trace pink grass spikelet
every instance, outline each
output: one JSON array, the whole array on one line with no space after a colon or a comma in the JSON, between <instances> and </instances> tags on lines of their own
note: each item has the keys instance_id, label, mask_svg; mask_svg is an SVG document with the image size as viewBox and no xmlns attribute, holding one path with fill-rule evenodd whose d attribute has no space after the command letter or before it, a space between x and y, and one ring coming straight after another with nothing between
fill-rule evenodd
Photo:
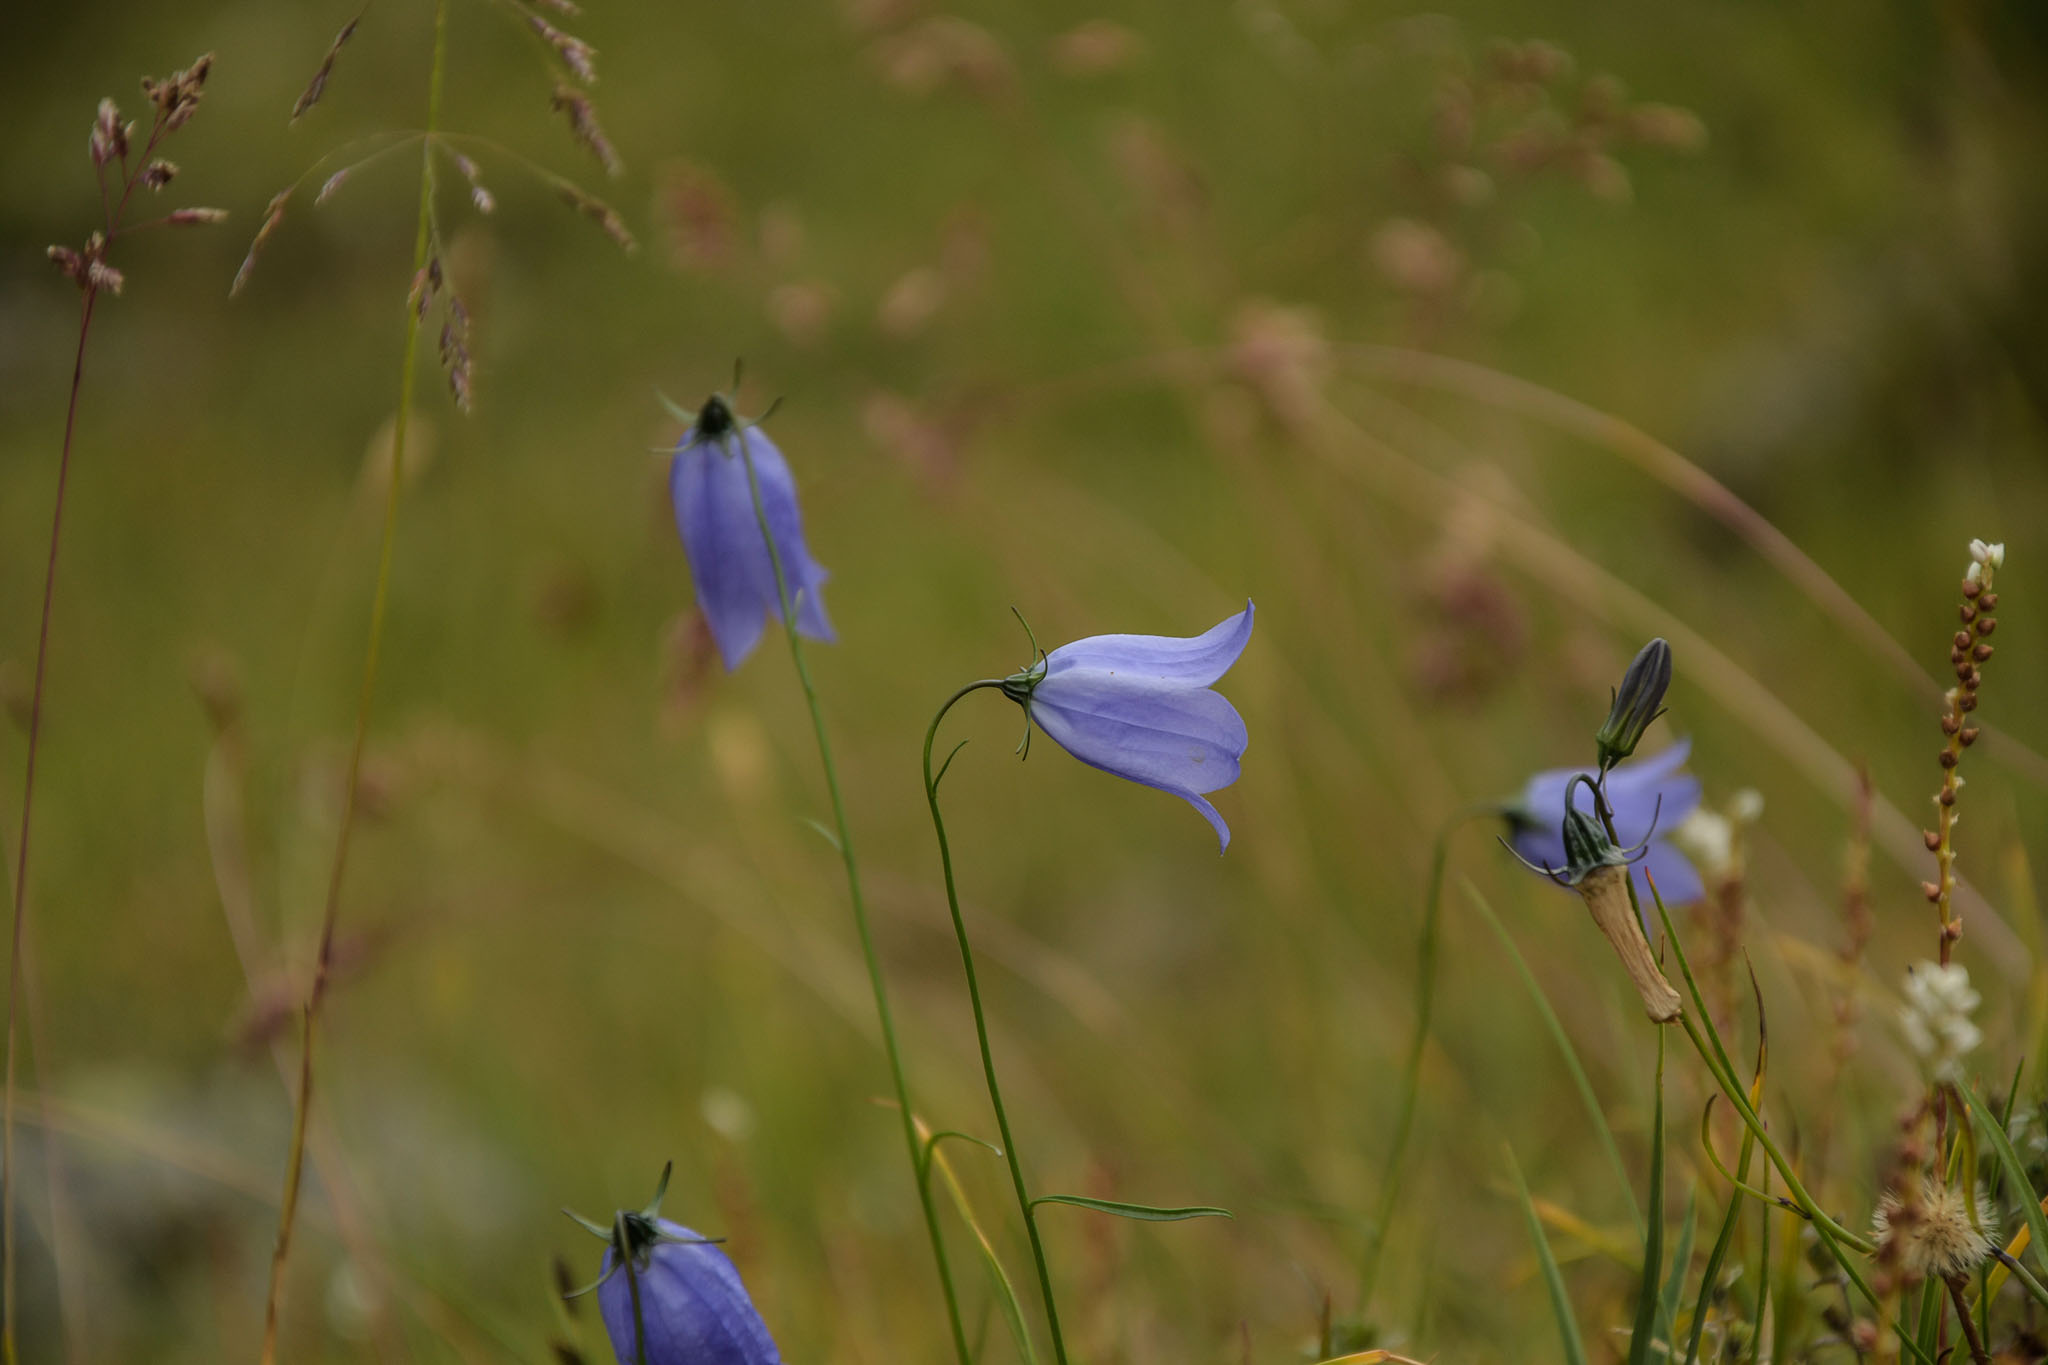
<instances>
[{"instance_id":1,"label":"pink grass spikelet","mask_svg":"<svg viewBox=\"0 0 2048 1365\"><path fill-rule=\"evenodd\" d=\"M586 94L566 84L558 84L553 93L552 108L566 116L574 139L594 156L609 176L616 177L623 172L623 164L599 124L593 103Z\"/></svg>"},{"instance_id":2,"label":"pink grass spikelet","mask_svg":"<svg viewBox=\"0 0 2048 1365\"><path fill-rule=\"evenodd\" d=\"M260 252L282 221L286 207L293 193L293 187L289 187L273 197L266 206L264 216L230 288L230 297L239 293L251 275Z\"/></svg>"},{"instance_id":3,"label":"pink grass spikelet","mask_svg":"<svg viewBox=\"0 0 2048 1365\"><path fill-rule=\"evenodd\" d=\"M353 35L362 17L360 10L337 33L310 82L295 103L291 115L291 122L295 123L316 105L321 98L335 66L340 51Z\"/></svg>"},{"instance_id":4,"label":"pink grass spikelet","mask_svg":"<svg viewBox=\"0 0 2048 1365\"><path fill-rule=\"evenodd\" d=\"M132 126L122 122L118 108L111 98L103 98L99 105L89 143L91 157L96 167L103 167L116 160L125 160L129 150L128 136Z\"/></svg>"},{"instance_id":5,"label":"pink grass spikelet","mask_svg":"<svg viewBox=\"0 0 2048 1365\"><path fill-rule=\"evenodd\" d=\"M528 19L533 30L554 52L560 61L580 80L587 85L595 84L597 79L594 68L596 51L590 44L562 31L538 15L531 15Z\"/></svg>"}]
</instances>

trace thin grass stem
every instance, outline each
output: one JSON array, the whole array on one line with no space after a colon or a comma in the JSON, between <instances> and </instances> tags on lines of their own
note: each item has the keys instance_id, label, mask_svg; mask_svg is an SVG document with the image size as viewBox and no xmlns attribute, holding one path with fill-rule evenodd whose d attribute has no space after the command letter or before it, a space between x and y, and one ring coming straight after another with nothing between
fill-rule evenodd
<instances>
[{"instance_id":1,"label":"thin grass stem","mask_svg":"<svg viewBox=\"0 0 2048 1365\"><path fill-rule=\"evenodd\" d=\"M1640 1241L1646 1236L1646 1227L1629 1172L1604 1111L1570 1039L1544 991L1517 945L1490 905L1468 877L1461 880L1467 895L1497 938L1509 958L1565 1062L1576 1091L1616 1178Z\"/></svg>"},{"instance_id":2,"label":"thin grass stem","mask_svg":"<svg viewBox=\"0 0 2048 1365\"><path fill-rule=\"evenodd\" d=\"M299 1080L278 1225L271 1263L260 1359L263 1365L273 1365L285 1277L300 1192L313 1091L316 1026L330 977L339 904L349 853L363 757L380 658L394 554L396 524L415 389L420 315L408 302L399 391L378 564L353 739L311 986L302 1010ZM432 137L439 124L446 65L448 0L437 0L434 44L416 226L413 277L426 268L434 186Z\"/></svg>"},{"instance_id":3,"label":"thin grass stem","mask_svg":"<svg viewBox=\"0 0 2048 1365\"><path fill-rule=\"evenodd\" d=\"M934 716L924 740L922 760L925 789L940 852L946 896L967 983L987 1089L998 1126L1002 1146L1035 1263L1056 1363L1066 1365L1067 1359L1048 1266L1031 1199L1005 1109L992 1053L973 955L959 901L949 843L938 800L938 786L932 763L933 747L940 724L954 705L975 691L1005 686L1000 680L982 679L960 688L943 703Z\"/></svg>"},{"instance_id":4,"label":"thin grass stem","mask_svg":"<svg viewBox=\"0 0 2048 1365\"><path fill-rule=\"evenodd\" d=\"M12 913L5 1074L4 1116L0 1116L0 1205L0 1263L4 1263L4 1288L0 1290L0 1349L8 1365L17 1361L16 1324L15 1160L14 1139L20 995L23 989L22 971L29 844L45 692L48 651L59 548L87 343L98 291L90 285L83 290L83 302L55 492L43 590L27 742L26 768L12 887Z\"/></svg>"},{"instance_id":5,"label":"thin grass stem","mask_svg":"<svg viewBox=\"0 0 2048 1365\"><path fill-rule=\"evenodd\" d=\"M740 430L738 441L753 507L773 571L784 632L809 713L832 810L855 923L874 998L874 1002L922 1214L936 1265L954 1346L961 1365L971 1365L971 1355L932 1194L895 1028L884 976L872 936L857 860L823 714L797 628L797 604L790 590L782 558L770 527L746 430Z\"/></svg>"},{"instance_id":6,"label":"thin grass stem","mask_svg":"<svg viewBox=\"0 0 2048 1365\"><path fill-rule=\"evenodd\" d=\"M1434 842L1418 946L1415 1016L1404 1067L1393 1140L1381 1175L1379 1204L1369 1228L1361 1265L1358 1311L1368 1312L1374 1292L1379 1264L1401 1189L1400 1175L1416 1112L1421 1067L1431 1027L1439 946L1442 891L1451 835L1469 821L1493 812L1496 807L1481 804L1468 806L1452 814L1441 827Z\"/></svg>"}]
</instances>

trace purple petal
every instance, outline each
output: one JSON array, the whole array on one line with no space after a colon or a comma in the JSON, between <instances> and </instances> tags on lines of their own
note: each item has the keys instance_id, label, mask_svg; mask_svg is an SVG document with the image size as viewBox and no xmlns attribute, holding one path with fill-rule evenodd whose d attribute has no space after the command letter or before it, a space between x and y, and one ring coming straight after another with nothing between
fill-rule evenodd
<instances>
[{"instance_id":1,"label":"purple petal","mask_svg":"<svg viewBox=\"0 0 2048 1365\"><path fill-rule=\"evenodd\" d=\"M1227 825L1203 795L1235 782L1249 738L1243 720L1228 700L1207 688L1178 686L1126 675L1071 666L1042 680L1030 702L1029 712L1045 733L1082 762L1133 781L1183 797L1208 819L1226 849L1229 837Z\"/></svg>"},{"instance_id":2,"label":"purple petal","mask_svg":"<svg viewBox=\"0 0 2048 1365\"><path fill-rule=\"evenodd\" d=\"M1561 834L1562 816L1556 825L1540 826L1519 824L1513 827L1509 837L1514 852L1536 868L1562 871L1567 861Z\"/></svg>"},{"instance_id":3,"label":"purple petal","mask_svg":"<svg viewBox=\"0 0 2048 1365\"><path fill-rule=\"evenodd\" d=\"M787 576L789 592L796 603L798 632L828 643L837 637L827 618L819 591L828 575L808 552L793 475L778 447L759 427L739 428L740 438L751 456L761 489L763 507ZM771 567L768 583L768 610L780 621L780 603L775 592Z\"/></svg>"},{"instance_id":4,"label":"purple petal","mask_svg":"<svg viewBox=\"0 0 2048 1365\"><path fill-rule=\"evenodd\" d=\"M636 1270L642 1311L636 1325L631 1288L623 1271L607 1279L597 1292L601 1314L618 1360L635 1361L639 1327L644 1327L647 1365L780 1365L780 1356L730 1260L713 1244L658 1243L650 1252L646 1269ZM698 1234L664 1219L658 1225L666 1235L693 1238ZM607 1251L603 1266L609 1270L613 1256Z\"/></svg>"},{"instance_id":5,"label":"purple petal","mask_svg":"<svg viewBox=\"0 0 2048 1365\"><path fill-rule=\"evenodd\" d=\"M1654 878L1657 890L1667 907L1678 907L1704 899L1705 893L1701 879L1686 857L1674 846L1661 839L1650 844L1645 856L1631 870L1636 885L1639 905L1646 921L1645 930L1658 922L1648 879Z\"/></svg>"},{"instance_id":6,"label":"purple petal","mask_svg":"<svg viewBox=\"0 0 2048 1365\"><path fill-rule=\"evenodd\" d=\"M1669 775L1685 763L1690 751L1690 738L1683 738L1653 756L1618 766L1608 776L1606 790L1624 846L1644 836L1659 793L1664 795L1664 809L1657 822L1661 829L1687 813L1698 800L1698 784L1691 778L1671 780ZM1595 776L1591 768L1563 768L1538 772L1525 786L1520 803L1520 813L1539 826L1555 829L1564 823L1566 790L1574 776ZM1574 802L1581 810L1591 810L1591 794L1582 788L1574 795Z\"/></svg>"},{"instance_id":7,"label":"purple petal","mask_svg":"<svg viewBox=\"0 0 2048 1365\"><path fill-rule=\"evenodd\" d=\"M725 446L699 438L693 430L679 445L671 469L671 495L699 601L728 672L736 669L758 643L766 616L782 617L773 566L755 512L745 464L730 438ZM827 642L835 638L818 592L827 574L811 557L804 541L793 477L775 444L756 429L740 429L737 439L752 458L764 512L797 605L799 631Z\"/></svg>"},{"instance_id":8,"label":"purple petal","mask_svg":"<svg viewBox=\"0 0 2048 1365\"><path fill-rule=\"evenodd\" d=\"M1189 638L1120 634L1090 637L1059 647L1047 656L1047 678L1068 669L1087 669L1202 688L1215 683L1236 662L1249 640L1253 628L1254 606L1248 599L1245 609L1199 636Z\"/></svg>"}]
</instances>

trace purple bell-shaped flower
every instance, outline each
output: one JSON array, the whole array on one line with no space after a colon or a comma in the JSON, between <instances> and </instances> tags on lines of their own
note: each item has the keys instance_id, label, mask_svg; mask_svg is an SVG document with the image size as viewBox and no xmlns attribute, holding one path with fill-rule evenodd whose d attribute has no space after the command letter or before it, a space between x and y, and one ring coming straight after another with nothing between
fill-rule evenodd
<instances>
[{"instance_id":1,"label":"purple bell-shaped flower","mask_svg":"<svg viewBox=\"0 0 2048 1365\"><path fill-rule=\"evenodd\" d=\"M1208 820L1227 849L1229 827L1205 795L1235 782L1248 741L1246 726L1231 702L1210 688L1238 659L1252 635L1254 609L1249 600L1243 611L1194 638L1129 635L1097 635L1062 646L1003 683L1003 691L1024 706L1030 720L1070 754L1093 767L1184 798Z\"/></svg>"},{"instance_id":2,"label":"purple bell-shaped flower","mask_svg":"<svg viewBox=\"0 0 2048 1365\"><path fill-rule=\"evenodd\" d=\"M609 1229L571 1213L570 1217L608 1243L597 1282L577 1294L596 1291L602 1318L619 1365L780 1365L779 1353L730 1260L712 1241L658 1215L671 1170L666 1166L654 1198L643 1211L618 1211Z\"/></svg>"},{"instance_id":3,"label":"purple bell-shaped flower","mask_svg":"<svg viewBox=\"0 0 2048 1365\"><path fill-rule=\"evenodd\" d=\"M700 605L727 671L736 670L759 641L766 617L783 618L770 544L779 560L800 633L828 643L836 638L818 592L828 575L807 550L793 476L779 449L758 425L738 421L723 396L708 398L677 446L671 467L670 492ZM765 538L749 478L750 460L769 534Z\"/></svg>"}]
</instances>

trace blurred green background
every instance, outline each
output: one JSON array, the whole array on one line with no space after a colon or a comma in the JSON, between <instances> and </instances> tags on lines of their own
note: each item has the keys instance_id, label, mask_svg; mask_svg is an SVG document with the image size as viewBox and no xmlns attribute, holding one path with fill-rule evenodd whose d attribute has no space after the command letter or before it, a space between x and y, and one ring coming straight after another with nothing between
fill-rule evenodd
<instances>
[{"instance_id":1,"label":"blurred green background","mask_svg":"<svg viewBox=\"0 0 2048 1365\"><path fill-rule=\"evenodd\" d=\"M426 349L360 827L319 1061L316 1166L286 1312L288 1359L542 1360L568 1331L551 1302L554 1254L587 1279L598 1250L555 1211L638 1205L673 1158L669 1213L728 1242L791 1361L939 1360L947 1349L862 978L801 697L775 636L733 677L709 658L665 498L666 395L691 407L746 358L745 410L784 398L772 430L798 473L841 644L813 651L921 1104L938 1125L992 1134L915 769L924 724L953 687L1024 662L1014 604L1048 643L1111 630L1192 635L1255 598L1258 633L1224 686L1251 727L1228 857L1180 802L1091 772L1044 742L1016 764L1017 714L984 698L963 707L946 803L1020 1142L1040 1189L1233 1208L1238 1218L1153 1228L1055 1209L1044 1220L1081 1360L1300 1360L1326 1311L1428 1358L1508 1362L1548 1353L1551 1329L1502 1153L1593 1232L1555 1234L1599 1352L1633 1285L1596 1234L1626 1232L1626 1211L1532 1003L1464 887L1488 897L1549 991L1639 1174L1653 1039L1582 910L1469 831L1453 847L1437 1025L1403 1201L1374 1303L1357 1303L1357 1263L1391 1133L1430 843L1450 812L1588 755L1610 682L1651 633L1678 647L1671 719L1714 806L1757 788L1745 938L1765 990L1785 1126L1838 1126L1830 1175L1853 1223L1909 1079L1884 994L1934 940L1914 826L1937 782L1936 686L1971 536L2010 547L1983 716L2021 741L1971 753L1962 870L2014 933L1967 909L1994 1074L2036 1029L2030 848L2042 840L2048 497L2048 192L2040 175L2048 28L2033 5L1473 4L1430 15L1369 3L592 5L567 26L598 49L597 111L626 168L608 180L548 106L557 71L508 4L453 3L446 110L499 204L481 218L445 166L437 204L448 275L474 316L474 413L457 413ZM21 1213L25 1359L253 1359L291 1104L279 1074L318 923L369 608L417 194L416 151L368 164L317 209L307 180L238 299L226 292L270 197L337 146L423 120L433 6L372 6L312 113L286 117L346 12L307 5L78 3L11 14L0 91L0 673L9 858L77 293L41 256L97 222L86 139L97 98L217 53L164 203L225 206L229 223L117 243L128 286L93 326L62 552L30 883L32 962ZM1878 793L1860 1043L1837 1082L1829 979L1858 763ZM962 1147L955 1159L1013 1271L1026 1269L998 1164ZM640 241L626 256L523 166L523 156L604 196ZM1698 1072L1673 1063L1673 1201L1695 1178ZM1669 443L1761 514L1744 523L1680 473L1602 413ZM1771 527L1810 555L1869 616L1787 581ZM958 1224L948 1230L979 1321L986 1296Z\"/></svg>"}]
</instances>

